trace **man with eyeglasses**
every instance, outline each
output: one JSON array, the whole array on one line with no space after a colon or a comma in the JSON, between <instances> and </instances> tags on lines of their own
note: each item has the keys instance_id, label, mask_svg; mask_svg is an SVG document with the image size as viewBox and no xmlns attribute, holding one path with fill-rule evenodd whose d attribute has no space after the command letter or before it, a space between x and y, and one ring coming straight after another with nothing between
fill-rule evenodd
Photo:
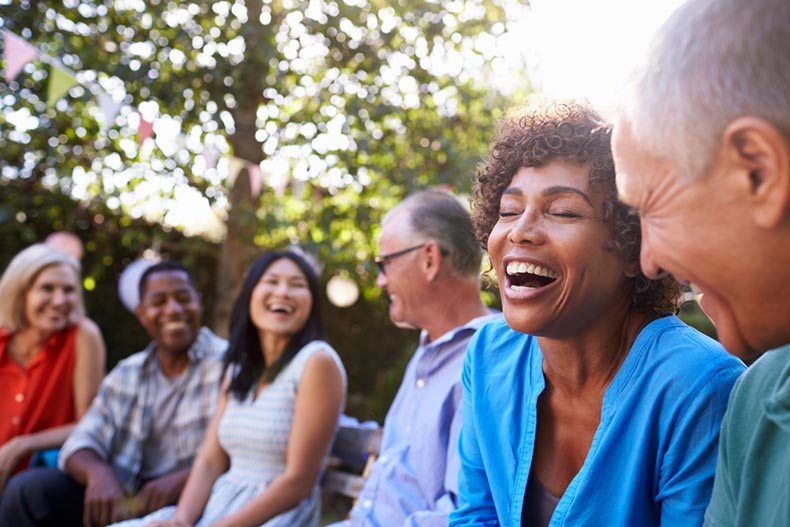
<instances>
[{"instance_id":1,"label":"man with eyeglasses","mask_svg":"<svg viewBox=\"0 0 790 527\"><path fill-rule=\"evenodd\" d=\"M478 328L499 316L489 311L481 300L479 280L482 252L473 232L469 214L454 195L442 190L426 190L410 196L386 215L383 221L380 242L380 255L376 260L379 270L377 284L390 298L389 316L398 327L421 329L419 345L406 370L402 384L385 420L379 457L373 466L347 522L339 524L356 527L447 526L449 513L456 508L458 468L457 440L460 428L461 370L467 344Z\"/></svg>"}]
</instances>

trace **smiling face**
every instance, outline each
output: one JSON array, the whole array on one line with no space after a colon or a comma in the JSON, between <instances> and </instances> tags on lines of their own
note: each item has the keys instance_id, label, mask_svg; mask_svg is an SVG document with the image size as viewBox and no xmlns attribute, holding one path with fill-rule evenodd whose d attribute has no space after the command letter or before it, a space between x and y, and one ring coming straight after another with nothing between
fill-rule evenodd
<instances>
[{"instance_id":1,"label":"smiling face","mask_svg":"<svg viewBox=\"0 0 790 527\"><path fill-rule=\"evenodd\" d=\"M611 238L609 227L603 222L603 196L589 189L589 167L562 161L554 161L543 167L520 167L501 196L498 220L488 237L488 250L499 280L504 314L509 326L520 332L556 338L576 335L613 307L629 305L630 284L625 272L626 265L622 256L606 247Z\"/></svg>"},{"instance_id":2,"label":"smiling face","mask_svg":"<svg viewBox=\"0 0 790 527\"><path fill-rule=\"evenodd\" d=\"M40 271L25 294L24 303L25 320L29 326L47 334L53 333L61 330L69 325L72 312L76 308L78 300L78 283L77 276L73 268L64 264L56 264L47 267Z\"/></svg>"},{"instance_id":3,"label":"smiling face","mask_svg":"<svg viewBox=\"0 0 790 527\"><path fill-rule=\"evenodd\" d=\"M280 258L272 263L265 271L254 288L250 300L250 319L261 335L269 333L273 335L290 338L300 331L306 324L312 308L313 300L307 279L298 265L288 258Z\"/></svg>"},{"instance_id":4,"label":"smiling face","mask_svg":"<svg viewBox=\"0 0 790 527\"><path fill-rule=\"evenodd\" d=\"M422 247L393 258L385 264L385 272L378 275L376 285L387 293L390 301L389 314L391 321L397 326L403 328L423 328L424 321L422 295L427 287L418 268ZM398 253L407 248L418 246L424 240L411 230L409 219L410 210L402 209L386 219L382 227L378 253L384 255Z\"/></svg>"},{"instance_id":5,"label":"smiling face","mask_svg":"<svg viewBox=\"0 0 790 527\"><path fill-rule=\"evenodd\" d=\"M738 200L737 177L717 159L706 176L690 181L673 166L642 150L626 125L615 128L613 148L617 171L617 185L621 200L637 209L640 213L642 230L641 261L643 272L651 279L668 272L682 283L690 284L704 294L700 305L716 326L719 340L732 353L748 358L761 346L757 343L765 332L757 318L763 318L760 300L755 293L766 290L760 282L768 273L758 272L765 263L752 258L760 249L748 247L758 239L749 228L747 219L750 213L743 200Z\"/></svg>"},{"instance_id":6,"label":"smiling face","mask_svg":"<svg viewBox=\"0 0 790 527\"><path fill-rule=\"evenodd\" d=\"M193 343L198 335L202 311L199 294L194 288L185 272L179 270L156 271L147 277L143 296L136 311L139 320L150 336L156 343L157 351L171 354L185 353Z\"/></svg>"}]
</instances>

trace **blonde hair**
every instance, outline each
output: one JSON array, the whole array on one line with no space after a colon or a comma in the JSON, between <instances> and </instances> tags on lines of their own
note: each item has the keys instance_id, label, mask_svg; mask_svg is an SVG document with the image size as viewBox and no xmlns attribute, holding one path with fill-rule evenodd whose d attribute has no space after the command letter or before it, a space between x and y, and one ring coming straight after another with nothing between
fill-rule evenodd
<instances>
[{"instance_id":1,"label":"blonde hair","mask_svg":"<svg viewBox=\"0 0 790 527\"><path fill-rule=\"evenodd\" d=\"M85 314L80 275L80 264L75 258L61 251L43 244L35 244L18 253L11 261L0 278L0 326L12 333L19 331L27 326L28 322L25 317L25 296L41 271L48 267L55 265L66 265L74 270L77 282L76 292L77 296L77 302L69 317L70 323L75 323Z\"/></svg>"}]
</instances>

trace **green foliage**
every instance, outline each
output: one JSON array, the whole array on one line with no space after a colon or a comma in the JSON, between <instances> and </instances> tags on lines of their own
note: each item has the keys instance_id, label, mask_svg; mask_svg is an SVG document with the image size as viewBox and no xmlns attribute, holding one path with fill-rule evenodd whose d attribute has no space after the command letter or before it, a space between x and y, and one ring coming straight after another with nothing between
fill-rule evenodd
<instances>
[{"instance_id":1,"label":"green foliage","mask_svg":"<svg viewBox=\"0 0 790 527\"><path fill-rule=\"evenodd\" d=\"M131 229L138 217L160 222L180 203L174 197L180 186L194 188L222 213L227 211L232 194L225 167L209 167L203 148L205 144L263 166L264 192L230 229L253 226L251 243L263 248L298 243L322 261L324 280L340 271L355 278L364 292L358 307L340 313L329 328L342 340L332 341L350 362L369 355L361 370L352 364L351 388L368 394L388 391L382 371L400 361L408 334L391 329L375 280L374 256L377 227L383 214L413 190L442 184L468 194L474 167L485 153L496 121L513 101L497 90L501 80L494 75L495 39L506 30L505 5L517 3L508 0L247 0L0 0L0 22L7 28L78 73L81 83L51 108L46 105L48 66L32 61L12 83L0 82L0 175L41 192L67 195L118 223L118 231L97 229L80 233L113 258L109 266L117 265L151 243L150 228ZM182 139L137 142L138 111L177 126ZM99 86L125 104L109 131L101 131L103 119L91 90ZM60 212L38 210L53 217L22 238L28 244L53 227ZM191 242L198 254L216 254L197 241ZM114 240L125 252L117 255L109 249ZM24 203L31 211L45 204ZM342 317L360 317L351 325Z\"/></svg>"},{"instance_id":2,"label":"green foliage","mask_svg":"<svg viewBox=\"0 0 790 527\"><path fill-rule=\"evenodd\" d=\"M252 0L176 2L172 1L26 0L0 6L3 25L80 73L80 81L96 81L126 104L107 135L100 132L101 116L92 93L80 85L51 109L44 104L48 69L34 62L11 84L0 84L2 110L16 112L14 123L0 119L3 176L42 179L45 184L84 199L99 198L114 209L140 216L144 208L139 199L167 198L178 185L190 184L220 206L226 202L228 190L221 171L205 167L201 155L205 144L229 145L231 153L253 162L277 160L277 165L263 165L290 178L281 192L265 192L259 203L257 244L266 246L297 242L313 247L329 268L340 267L359 275L367 294L374 294L369 260L373 252L371 235L383 212L412 190L440 184L467 192L474 166L485 152L496 119L510 102L481 81L491 72L492 51L478 51L481 36L504 32L505 12L498 2L487 0L429 2ZM175 121L187 138L183 147L174 150L160 142L139 147L135 138L138 107ZM154 173L165 177L157 192L150 189Z\"/></svg>"}]
</instances>

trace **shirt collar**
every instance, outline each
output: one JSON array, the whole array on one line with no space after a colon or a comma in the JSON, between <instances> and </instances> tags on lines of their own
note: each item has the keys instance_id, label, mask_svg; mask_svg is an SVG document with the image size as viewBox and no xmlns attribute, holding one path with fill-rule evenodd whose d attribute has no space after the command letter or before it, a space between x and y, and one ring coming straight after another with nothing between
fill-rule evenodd
<instances>
[{"instance_id":1,"label":"shirt collar","mask_svg":"<svg viewBox=\"0 0 790 527\"><path fill-rule=\"evenodd\" d=\"M448 331L434 341L431 341L428 333L425 329L421 331L419 341L419 347L424 348L430 346L437 346L455 339L461 333L469 330L476 331L483 325L497 319L501 316L500 312L490 309L488 314L472 319L463 325L452 329Z\"/></svg>"},{"instance_id":2,"label":"shirt collar","mask_svg":"<svg viewBox=\"0 0 790 527\"><path fill-rule=\"evenodd\" d=\"M211 331L205 327L201 327L194 341L187 351L187 355L191 364L199 362L203 359L210 348L212 337ZM152 340L146 347L144 351L147 354L144 363L144 368L147 372L151 366L156 364L155 360L156 354L156 342Z\"/></svg>"}]
</instances>

